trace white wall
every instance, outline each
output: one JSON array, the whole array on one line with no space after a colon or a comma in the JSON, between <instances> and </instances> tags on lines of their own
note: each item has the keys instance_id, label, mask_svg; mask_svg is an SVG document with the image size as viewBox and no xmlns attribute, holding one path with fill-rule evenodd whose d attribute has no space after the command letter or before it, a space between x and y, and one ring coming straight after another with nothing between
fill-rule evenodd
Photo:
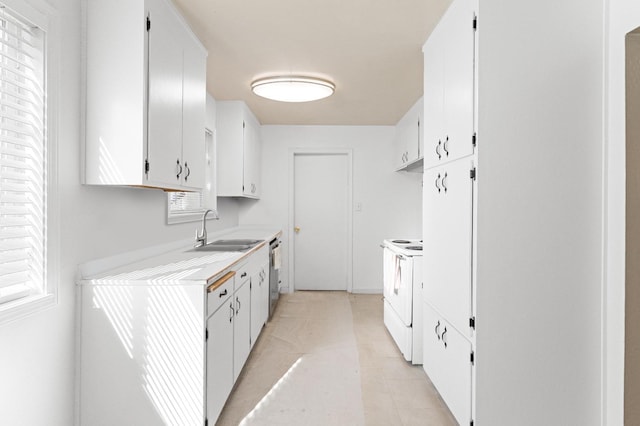
<instances>
[{"instance_id":1,"label":"white wall","mask_svg":"<svg viewBox=\"0 0 640 426\"><path fill-rule=\"evenodd\" d=\"M478 176L477 364L477 425L500 425L601 424L601 374L603 157L604 1L546 0L525 3L496 0L481 0L479 13Z\"/></svg>"},{"instance_id":2,"label":"white wall","mask_svg":"<svg viewBox=\"0 0 640 426\"><path fill-rule=\"evenodd\" d=\"M166 226L166 196L162 191L153 190L118 188L86 187L80 185L80 4L80 0L50 0L60 14L59 22L62 34L59 70L59 177L61 201L61 225L59 303L55 308L0 326L0 425L33 425L68 426L73 424L74 406L74 326L75 273L77 265L86 261L132 250L192 237L199 223ZM212 230L237 225L238 204L231 200L221 200L219 204L222 220L209 226Z\"/></svg>"},{"instance_id":3,"label":"white wall","mask_svg":"<svg viewBox=\"0 0 640 426\"><path fill-rule=\"evenodd\" d=\"M283 229L284 254L283 263L283 286L289 287L287 248L289 233L288 225L289 203L289 148L351 148L353 152L353 203L362 203L362 212L353 211L353 292L382 292L382 252L379 246L384 238L418 238L421 234L421 173L394 172L392 139L394 134L394 127L382 126L262 126L262 192L260 201L246 200L241 201L240 224L273 224Z\"/></svg>"},{"instance_id":4,"label":"white wall","mask_svg":"<svg viewBox=\"0 0 640 426\"><path fill-rule=\"evenodd\" d=\"M636 0L609 0L607 43L608 53L606 75L607 90L606 143L605 159L606 175L606 248L607 252L605 305L607 310L605 321L607 351L605 355L607 400L605 418L610 425L623 424L624 381L625 269L625 35L640 26L640 3Z\"/></svg>"}]
</instances>

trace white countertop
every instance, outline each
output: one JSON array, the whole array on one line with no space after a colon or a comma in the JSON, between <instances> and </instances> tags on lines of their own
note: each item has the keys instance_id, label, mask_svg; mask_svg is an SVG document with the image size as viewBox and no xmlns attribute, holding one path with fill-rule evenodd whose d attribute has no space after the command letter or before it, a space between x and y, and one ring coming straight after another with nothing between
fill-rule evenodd
<instances>
[{"instance_id":1,"label":"white countertop","mask_svg":"<svg viewBox=\"0 0 640 426\"><path fill-rule=\"evenodd\" d=\"M174 247L159 253L159 248L139 251L126 255L121 255L105 260L90 262L80 267L79 285L206 285L214 280L224 271L260 249L269 243L272 239L281 235L281 230L265 227L250 227L246 226L210 234L208 243L222 238L229 239L242 239L247 238L265 240L247 252L210 252L193 250L193 241L176 243ZM100 268L102 272L94 272Z\"/></svg>"}]
</instances>

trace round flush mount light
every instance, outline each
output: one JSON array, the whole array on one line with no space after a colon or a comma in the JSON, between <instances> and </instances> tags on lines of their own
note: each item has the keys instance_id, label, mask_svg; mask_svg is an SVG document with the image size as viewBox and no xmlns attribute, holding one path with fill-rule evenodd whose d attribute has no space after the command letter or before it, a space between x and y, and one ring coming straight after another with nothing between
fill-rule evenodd
<instances>
[{"instance_id":1,"label":"round flush mount light","mask_svg":"<svg viewBox=\"0 0 640 426\"><path fill-rule=\"evenodd\" d=\"M252 90L256 95L273 100L285 102L307 102L322 99L332 95L335 89L335 85L328 81L312 77L296 76L286 76L282 77L273 77L258 79L251 84Z\"/></svg>"}]
</instances>

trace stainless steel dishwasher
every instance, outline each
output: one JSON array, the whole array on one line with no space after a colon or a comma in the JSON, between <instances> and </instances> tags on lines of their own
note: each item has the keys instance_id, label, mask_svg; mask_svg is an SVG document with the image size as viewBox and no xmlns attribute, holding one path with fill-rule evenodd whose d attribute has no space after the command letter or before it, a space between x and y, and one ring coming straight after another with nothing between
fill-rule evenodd
<instances>
[{"instance_id":1,"label":"stainless steel dishwasher","mask_svg":"<svg viewBox=\"0 0 640 426\"><path fill-rule=\"evenodd\" d=\"M271 318L276 307L279 298L280 282L280 270L281 266L280 247L280 241L277 237L270 241L269 260L269 318Z\"/></svg>"}]
</instances>

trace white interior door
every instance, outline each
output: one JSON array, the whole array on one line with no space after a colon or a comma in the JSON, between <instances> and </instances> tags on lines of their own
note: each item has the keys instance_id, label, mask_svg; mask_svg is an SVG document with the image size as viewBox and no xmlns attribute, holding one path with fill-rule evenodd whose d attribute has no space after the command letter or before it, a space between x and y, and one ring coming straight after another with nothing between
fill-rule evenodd
<instances>
[{"instance_id":1,"label":"white interior door","mask_svg":"<svg viewBox=\"0 0 640 426\"><path fill-rule=\"evenodd\" d=\"M318 154L294 153L294 182L293 233L294 281L293 285L295 290L348 290L348 266L350 261L348 257L349 231L348 220L350 193L350 163L348 154Z\"/></svg>"}]
</instances>

